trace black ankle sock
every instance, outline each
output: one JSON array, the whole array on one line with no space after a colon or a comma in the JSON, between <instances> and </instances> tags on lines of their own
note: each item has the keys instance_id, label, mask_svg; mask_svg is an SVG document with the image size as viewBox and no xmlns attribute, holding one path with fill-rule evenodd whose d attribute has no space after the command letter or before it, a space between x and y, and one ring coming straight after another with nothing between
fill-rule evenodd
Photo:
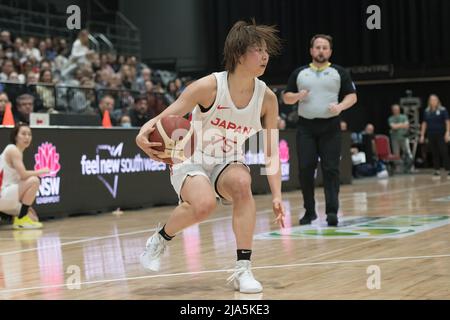
<instances>
[{"instance_id":1,"label":"black ankle sock","mask_svg":"<svg viewBox=\"0 0 450 320\"><path fill-rule=\"evenodd\" d=\"M28 211L30 206L28 205L22 204L20 212L18 218L20 219L27 215Z\"/></svg>"},{"instance_id":2,"label":"black ankle sock","mask_svg":"<svg viewBox=\"0 0 450 320\"><path fill-rule=\"evenodd\" d=\"M237 252L237 260L250 260L252 252L252 250L248 249L238 249Z\"/></svg>"},{"instance_id":3,"label":"black ankle sock","mask_svg":"<svg viewBox=\"0 0 450 320\"><path fill-rule=\"evenodd\" d=\"M169 236L165 231L165 224L164 226L159 232L159 233L165 240L169 241L173 239L175 237L173 236Z\"/></svg>"}]
</instances>

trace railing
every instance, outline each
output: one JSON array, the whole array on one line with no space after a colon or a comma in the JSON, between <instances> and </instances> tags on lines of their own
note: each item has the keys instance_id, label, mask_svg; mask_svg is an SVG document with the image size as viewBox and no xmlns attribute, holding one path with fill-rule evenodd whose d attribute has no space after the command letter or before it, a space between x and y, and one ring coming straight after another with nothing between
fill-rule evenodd
<instances>
[{"instance_id":1,"label":"railing","mask_svg":"<svg viewBox=\"0 0 450 320\"><path fill-rule=\"evenodd\" d=\"M98 88L78 86L72 86L60 84L54 85L46 83L24 84L4 81L0 83L0 92L6 92L13 106L15 106L17 97L23 94L31 94L34 98L34 112L53 112L69 114L98 114L99 103L105 95L109 95L113 97L115 102L112 117L119 119L121 115L127 114L128 110L133 107L136 97L143 94L142 92L124 89ZM167 97L167 93L153 92L147 92L146 95L149 109L148 111L149 115L154 116L163 111L172 101Z\"/></svg>"},{"instance_id":2,"label":"railing","mask_svg":"<svg viewBox=\"0 0 450 320\"><path fill-rule=\"evenodd\" d=\"M69 40L74 40L76 32L67 29L66 22L67 17L65 14L59 15L46 12L39 12L3 5L0 4L0 28L14 31L16 36L52 37L56 36L63 37ZM86 25L97 41L104 43L111 50L110 46L113 45L116 52L129 55L134 55L140 58L140 32L133 24L120 13L110 12L106 13L112 16L115 23L109 23L97 21L92 17L88 17Z\"/></svg>"},{"instance_id":3,"label":"railing","mask_svg":"<svg viewBox=\"0 0 450 320\"><path fill-rule=\"evenodd\" d=\"M82 114L95 112L101 99L106 95L111 95L115 100L115 105L114 109L118 111L122 111L132 106L134 102L134 98L140 94L138 91L122 89L111 89L107 88L101 89L90 87L64 85L60 84L54 85L46 83L24 84L9 82L1 82L0 84L8 95L9 99L14 105L17 97L23 94L30 94L35 98L34 109L35 112L60 112Z\"/></svg>"}]
</instances>

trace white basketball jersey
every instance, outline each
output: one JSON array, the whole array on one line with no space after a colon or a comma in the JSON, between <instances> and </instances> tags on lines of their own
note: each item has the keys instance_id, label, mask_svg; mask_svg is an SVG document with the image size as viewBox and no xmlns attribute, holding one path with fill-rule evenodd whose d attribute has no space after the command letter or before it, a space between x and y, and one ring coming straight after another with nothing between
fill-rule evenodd
<instances>
[{"instance_id":1,"label":"white basketball jersey","mask_svg":"<svg viewBox=\"0 0 450 320\"><path fill-rule=\"evenodd\" d=\"M8 149L12 148L16 148L16 146L12 144L10 144L5 148L3 152L0 156L0 188L8 186L14 184L18 184L20 181L20 177L18 173L15 169L11 168L4 158L5 158L5 154Z\"/></svg>"},{"instance_id":2,"label":"white basketball jersey","mask_svg":"<svg viewBox=\"0 0 450 320\"><path fill-rule=\"evenodd\" d=\"M228 85L228 72L224 71L219 73L213 73L216 78L217 84L217 92L215 101L212 107L203 113L199 106L196 106L192 114L192 120L197 136L197 145L196 150L204 155L225 160L229 160L233 158L241 159L243 155L243 148L245 140L262 129L261 120L261 110L266 88L266 84L255 77L254 93L247 107L237 108L232 101ZM198 138L198 132L202 132L203 138L200 144Z\"/></svg>"}]
</instances>

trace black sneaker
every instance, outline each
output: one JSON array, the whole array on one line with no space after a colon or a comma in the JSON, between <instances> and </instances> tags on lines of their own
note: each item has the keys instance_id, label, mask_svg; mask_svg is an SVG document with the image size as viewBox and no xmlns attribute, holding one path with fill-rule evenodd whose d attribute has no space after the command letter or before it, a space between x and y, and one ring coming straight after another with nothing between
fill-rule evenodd
<instances>
[{"instance_id":1,"label":"black sneaker","mask_svg":"<svg viewBox=\"0 0 450 320\"><path fill-rule=\"evenodd\" d=\"M299 220L299 224L302 225L307 225L311 224L311 222L317 219L317 217L316 213L312 214L305 213L305 215Z\"/></svg>"},{"instance_id":2,"label":"black sneaker","mask_svg":"<svg viewBox=\"0 0 450 320\"><path fill-rule=\"evenodd\" d=\"M338 219L337 214L327 214L327 218L328 226L332 227L336 227L338 224Z\"/></svg>"}]
</instances>

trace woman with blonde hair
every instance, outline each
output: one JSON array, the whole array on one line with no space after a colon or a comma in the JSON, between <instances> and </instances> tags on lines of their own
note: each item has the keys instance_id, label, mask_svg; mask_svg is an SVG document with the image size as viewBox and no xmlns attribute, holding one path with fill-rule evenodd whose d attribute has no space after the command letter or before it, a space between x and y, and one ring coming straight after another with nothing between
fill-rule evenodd
<instances>
[{"instance_id":1,"label":"woman with blonde hair","mask_svg":"<svg viewBox=\"0 0 450 320\"><path fill-rule=\"evenodd\" d=\"M430 94L428 101L428 106L425 110L421 129L420 143L424 143L425 139L425 133L426 133L432 154L434 171L434 175L439 175L440 165L440 159L442 160L443 164L449 175L450 175L450 162L448 152L448 148L446 144L450 141L450 122L448 112L445 107L443 107L438 96L434 94Z\"/></svg>"}]
</instances>

